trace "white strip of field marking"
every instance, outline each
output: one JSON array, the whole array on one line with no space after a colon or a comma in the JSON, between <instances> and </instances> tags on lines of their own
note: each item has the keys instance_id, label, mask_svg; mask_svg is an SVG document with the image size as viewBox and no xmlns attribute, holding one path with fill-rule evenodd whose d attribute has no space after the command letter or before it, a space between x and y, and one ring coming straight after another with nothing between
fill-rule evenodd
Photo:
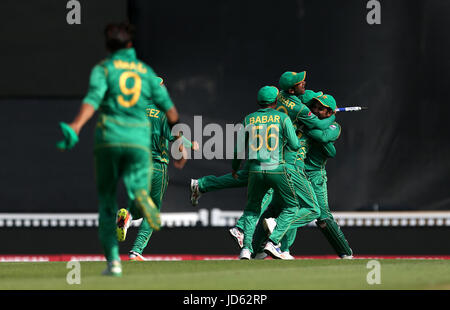
<instances>
[{"instance_id":1,"label":"white strip of field marking","mask_svg":"<svg viewBox=\"0 0 450 310\"><path fill-rule=\"evenodd\" d=\"M406 212L333 212L334 217L340 226L357 227L439 227L450 226L450 211L410 211ZM21 228L62 228L66 227L73 228L98 227L98 213L0 213L0 227ZM228 211L214 208L210 210L206 209L200 209L196 212L166 212L161 213L161 221L163 227L192 227L197 226L208 227L229 227L234 226L241 215L243 211ZM137 220L132 222L132 226L138 226L142 220ZM315 226L314 222L310 222L309 226Z\"/></svg>"}]
</instances>

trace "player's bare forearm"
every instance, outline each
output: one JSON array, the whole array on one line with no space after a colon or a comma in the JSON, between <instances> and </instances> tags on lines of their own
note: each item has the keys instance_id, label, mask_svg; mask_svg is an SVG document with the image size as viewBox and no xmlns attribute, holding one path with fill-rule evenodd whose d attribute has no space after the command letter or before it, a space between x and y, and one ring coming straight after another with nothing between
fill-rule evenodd
<instances>
[{"instance_id":1,"label":"player's bare forearm","mask_svg":"<svg viewBox=\"0 0 450 310\"><path fill-rule=\"evenodd\" d=\"M170 126L171 127L179 121L179 115L177 110L175 106L173 106L173 107L168 110L167 110L166 114L168 122Z\"/></svg>"},{"instance_id":2,"label":"player's bare forearm","mask_svg":"<svg viewBox=\"0 0 450 310\"><path fill-rule=\"evenodd\" d=\"M76 133L78 136L82 128L89 119L91 119L95 112L95 110L93 106L89 104L85 103L83 103L78 113L75 117L74 119L69 125Z\"/></svg>"}]
</instances>

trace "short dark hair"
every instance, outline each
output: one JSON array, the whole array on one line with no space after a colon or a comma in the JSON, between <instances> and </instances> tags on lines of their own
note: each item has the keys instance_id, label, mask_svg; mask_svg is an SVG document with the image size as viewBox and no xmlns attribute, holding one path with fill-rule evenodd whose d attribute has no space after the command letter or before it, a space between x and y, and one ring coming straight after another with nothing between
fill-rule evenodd
<instances>
[{"instance_id":1,"label":"short dark hair","mask_svg":"<svg viewBox=\"0 0 450 310\"><path fill-rule=\"evenodd\" d=\"M111 23L106 26L104 31L106 42L106 47L110 52L114 52L120 49L126 48L129 43L133 40L135 31L134 26L128 23Z\"/></svg>"}]
</instances>

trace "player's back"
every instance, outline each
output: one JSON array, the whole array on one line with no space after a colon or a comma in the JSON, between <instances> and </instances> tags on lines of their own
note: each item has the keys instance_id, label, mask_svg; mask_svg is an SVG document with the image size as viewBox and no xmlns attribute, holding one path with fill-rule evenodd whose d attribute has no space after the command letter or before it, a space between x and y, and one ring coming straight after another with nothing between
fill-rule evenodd
<instances>
[{"instance_id":1,"label":"player's back","mask_svg":"<svg viewBox=\"0 0 450 310\"><path fill-rule=\"evenodd\" d=\"M269 166L276 166L284 162L284 158L283 154L287 141L286 123L287 115L286 115L271 108L262 108L257 111L246 116L244 122L247 138L248 136L248 156L251 168L270 169L272 168Z\"/></svg>"},{"instance_id":2,"label":"player's back","mask_svg":"<svg viewBox=\"0 0 450 310\"><path fill-rule=\"evenodd\" d=\"M300 99L296 95L291 95L283 90L279 95L275 109L289 116L296 130L297 135L299 143L301 147L297 150L292 150L289 148L286 149L285 156L286 162L296 165L303 166L303 163L309 148L310 142L308 136L303 133L303 125L297 118L299 111L304 107L301 105L304 105Z\"/></svg>"},{"instance_id":3,"label":"player's back","mask_svg":"<svg viewBox=\"0 0 450 310\"><path fill-rule=\"evenodd\" d=\"M175 139L171 134L166 115L153 103L146 108L146 112L147 116L150 120L151 126L151 142L152 156L153 160L159 162L168 164L170 159L169 154L169 142Z\"/></svg>"},{"instance_id":4,"label":"player's back","mask_svg":"<svg viewBox=\"0 0 450 310\"><path fill-rule=\"evenodd\" d=\"M150 85L148 80L152 78L157 78L152 69L143 62L137 59L134 48L125 48L114 53L100 64L105 68L108 88L104 101L101 105L101 112L123 121L133 123L143 122L148 121L144 111L150 100L152 95Z\"/></svg>"},{"instance_id":5,"label":"player's back","mask_svg":"<svg viewBox=\"0 0 450 310\"><path fill-rule=\"evenodd\" d=\"M157 96L158 102L166 107L173 105L165 87L161 85L152 68L147 65L136 57L136 51L132 48L125 48L117 51L95 66L91 74L90 89L84 101L98 107L99 117L97 126L96 141L97 145L137 145L149 148L151 132L149 120L146 115L146 106Z\"/></svg>"}]
</instances>

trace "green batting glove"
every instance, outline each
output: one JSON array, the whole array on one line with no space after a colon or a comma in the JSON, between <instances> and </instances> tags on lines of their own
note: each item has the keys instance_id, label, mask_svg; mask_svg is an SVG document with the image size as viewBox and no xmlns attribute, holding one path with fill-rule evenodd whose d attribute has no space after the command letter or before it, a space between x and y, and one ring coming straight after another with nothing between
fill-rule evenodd
<instances>
[{"instance_id":1,"label":"green batting glove","mask_svg":"<svg viewBox=\"0 0 450 310\"><path fill-rule=\"evenodd\" d=\"M59 124L61 128L62 132L64 136L64 140L57 142L56 145L57 149L64 151L65 150L69 150L71 149L78 143L79 139L78 135L75 132L67 123L61 122Z\"/></svg>"}]
</instances>

